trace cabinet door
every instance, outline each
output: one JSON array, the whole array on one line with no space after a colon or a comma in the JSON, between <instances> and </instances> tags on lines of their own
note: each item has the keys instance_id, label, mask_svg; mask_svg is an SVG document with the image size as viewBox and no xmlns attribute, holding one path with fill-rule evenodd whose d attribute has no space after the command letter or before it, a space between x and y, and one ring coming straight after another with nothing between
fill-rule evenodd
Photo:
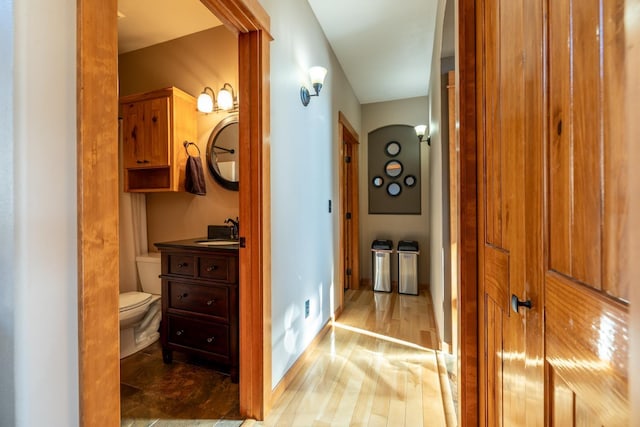
<instances>
[{"instance_id":1,"label":"cabinet door","mask_svg":"<svg viewBox=\"0 0 640 427\"><path fill-rule=\"evenodd\" d=\"M144 153L143 142L146 138L146 130L144 124L144 102L131 102L133 103L122 104L121 111L123 118L123 164L126 169L142 167L144 164Z\"/></svg>"},{"instance_id":2,"label":"cabinet door","mask_svg":"<svg viewBox=\"0 0 640 427\"><path fill-rule=\"evenodd\" d=\"M146 101L144 107L145 130L144 153L145 166L169 166L169 160L170 133L169 112L169 98L165 97Z\"/></svg>"},{"instance_id":3,"label":"cabinet door","mask_svg":"<svg viewBox=\"0 0 640 427\"><path fill-rule=\"evenodd\" d=\"M169 165L170 126L169 121L169 97L159 98L130 103L122 105L123 125L123 159L124 167L128 169L137 168L144 168Z\"/></svg>"}]
</instances>

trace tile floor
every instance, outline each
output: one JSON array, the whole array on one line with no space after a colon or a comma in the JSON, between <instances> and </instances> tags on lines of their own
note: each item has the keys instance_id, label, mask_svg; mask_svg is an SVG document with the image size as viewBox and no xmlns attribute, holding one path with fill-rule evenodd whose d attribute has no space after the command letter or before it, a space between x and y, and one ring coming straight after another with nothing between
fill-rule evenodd
<instances>
[{"instance_id":1,"label":"tile floor","mask_svg":"<svg viewBox=\"0 0 640 427\"><path fill-rule=\"evenodd\" d=\"M229 376L217 371L205 361L190 358L178 352L174 352L174 360L172 364L163 364L160 344L156 343L146 349L121 360L121 408L122 426L133 427L164 427L209 426L232 427L240 426L242 422L239 411L238 385L231 382Z\"/></svg>"}]
</instances>

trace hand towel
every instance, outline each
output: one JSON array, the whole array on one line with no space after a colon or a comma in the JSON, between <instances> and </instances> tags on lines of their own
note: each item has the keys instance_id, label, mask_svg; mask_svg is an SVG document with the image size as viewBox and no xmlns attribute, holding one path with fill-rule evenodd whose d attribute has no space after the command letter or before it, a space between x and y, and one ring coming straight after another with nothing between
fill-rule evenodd
<instances>
[{"instance_id":1,"label":"hand towel","mask_svg":"<svg viewBox=\"0 0 640 427\"><path fill-rule=\"evenodd\" d=\"M202 163L200 157L196 157L189 155L187 160L186 167L185 187L188 192L198 195L206 195L206 187Z\"/></svg>"}]
</instances>

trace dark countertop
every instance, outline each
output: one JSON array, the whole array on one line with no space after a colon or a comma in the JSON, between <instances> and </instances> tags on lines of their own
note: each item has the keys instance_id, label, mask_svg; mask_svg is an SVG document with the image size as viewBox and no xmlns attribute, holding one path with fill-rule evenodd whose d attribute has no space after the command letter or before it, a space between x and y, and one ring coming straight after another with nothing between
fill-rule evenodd
<instances>
[{"instance_id":1,"label":"dark countertop","mask_svg":"<svg viewBox=\"0 0 640 427\"><path fill-rule=\"evenodd\" d=\"M192 238L183 240L164 242L158 242L153 244L159 249L169 249L171 248L186 249L211 252L214 251L233 251L237 252L239 249L239 244L217 245L205 245L197 243L199 241L204 241L208 240L207 237L199 237L197 238Z\"/></svg>"}]
</instances>

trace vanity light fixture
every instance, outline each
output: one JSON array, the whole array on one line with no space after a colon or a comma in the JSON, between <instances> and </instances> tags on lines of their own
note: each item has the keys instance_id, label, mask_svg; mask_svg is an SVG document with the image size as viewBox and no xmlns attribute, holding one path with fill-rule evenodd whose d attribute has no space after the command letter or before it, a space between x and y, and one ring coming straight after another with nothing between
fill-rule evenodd
<instances>
[{"instance_id":1,"label":"vanity light fixture","mask_svg":"<svg viewBox=\"0 0 640 427\"><path fill-rule=\"evenodd\" d=\"M427 126L423 124L414 127L416 134L418 138L419 142L422 142L425 135ZM427 136L426 141L429 146L430 146L430 136Z\"/></svg>"},{"instance_id":2,"label":"vanity light fixture","mask_svg":"<svg viewBox=\"0 0 640 427\"><path fill-rule=\"evenodd\" d=\"M309 104L311 96L318 96L323 85L323 83L327 73L327 69L323 67L319 66L314 66L309 69L309 74L312 85L315 92L314 94L311 94L308 89L304 86L301 87L300 92L301 101L305 108Z\"/></svg>"},{"instance_id":3,"label":"vanity light fixture","mask_svg":"<svg viewBox=\"0 0 640 427\"><path fill-rule=\"evenodd\" d=\"M197 99L197 110L207 114L213 112L224 111L233 112L238 110L238 99L232 86L228 83L224 83L223 87L219 91L216 100L216 96L212 88L207 85Z\"/></svg>"}]
</instances>

